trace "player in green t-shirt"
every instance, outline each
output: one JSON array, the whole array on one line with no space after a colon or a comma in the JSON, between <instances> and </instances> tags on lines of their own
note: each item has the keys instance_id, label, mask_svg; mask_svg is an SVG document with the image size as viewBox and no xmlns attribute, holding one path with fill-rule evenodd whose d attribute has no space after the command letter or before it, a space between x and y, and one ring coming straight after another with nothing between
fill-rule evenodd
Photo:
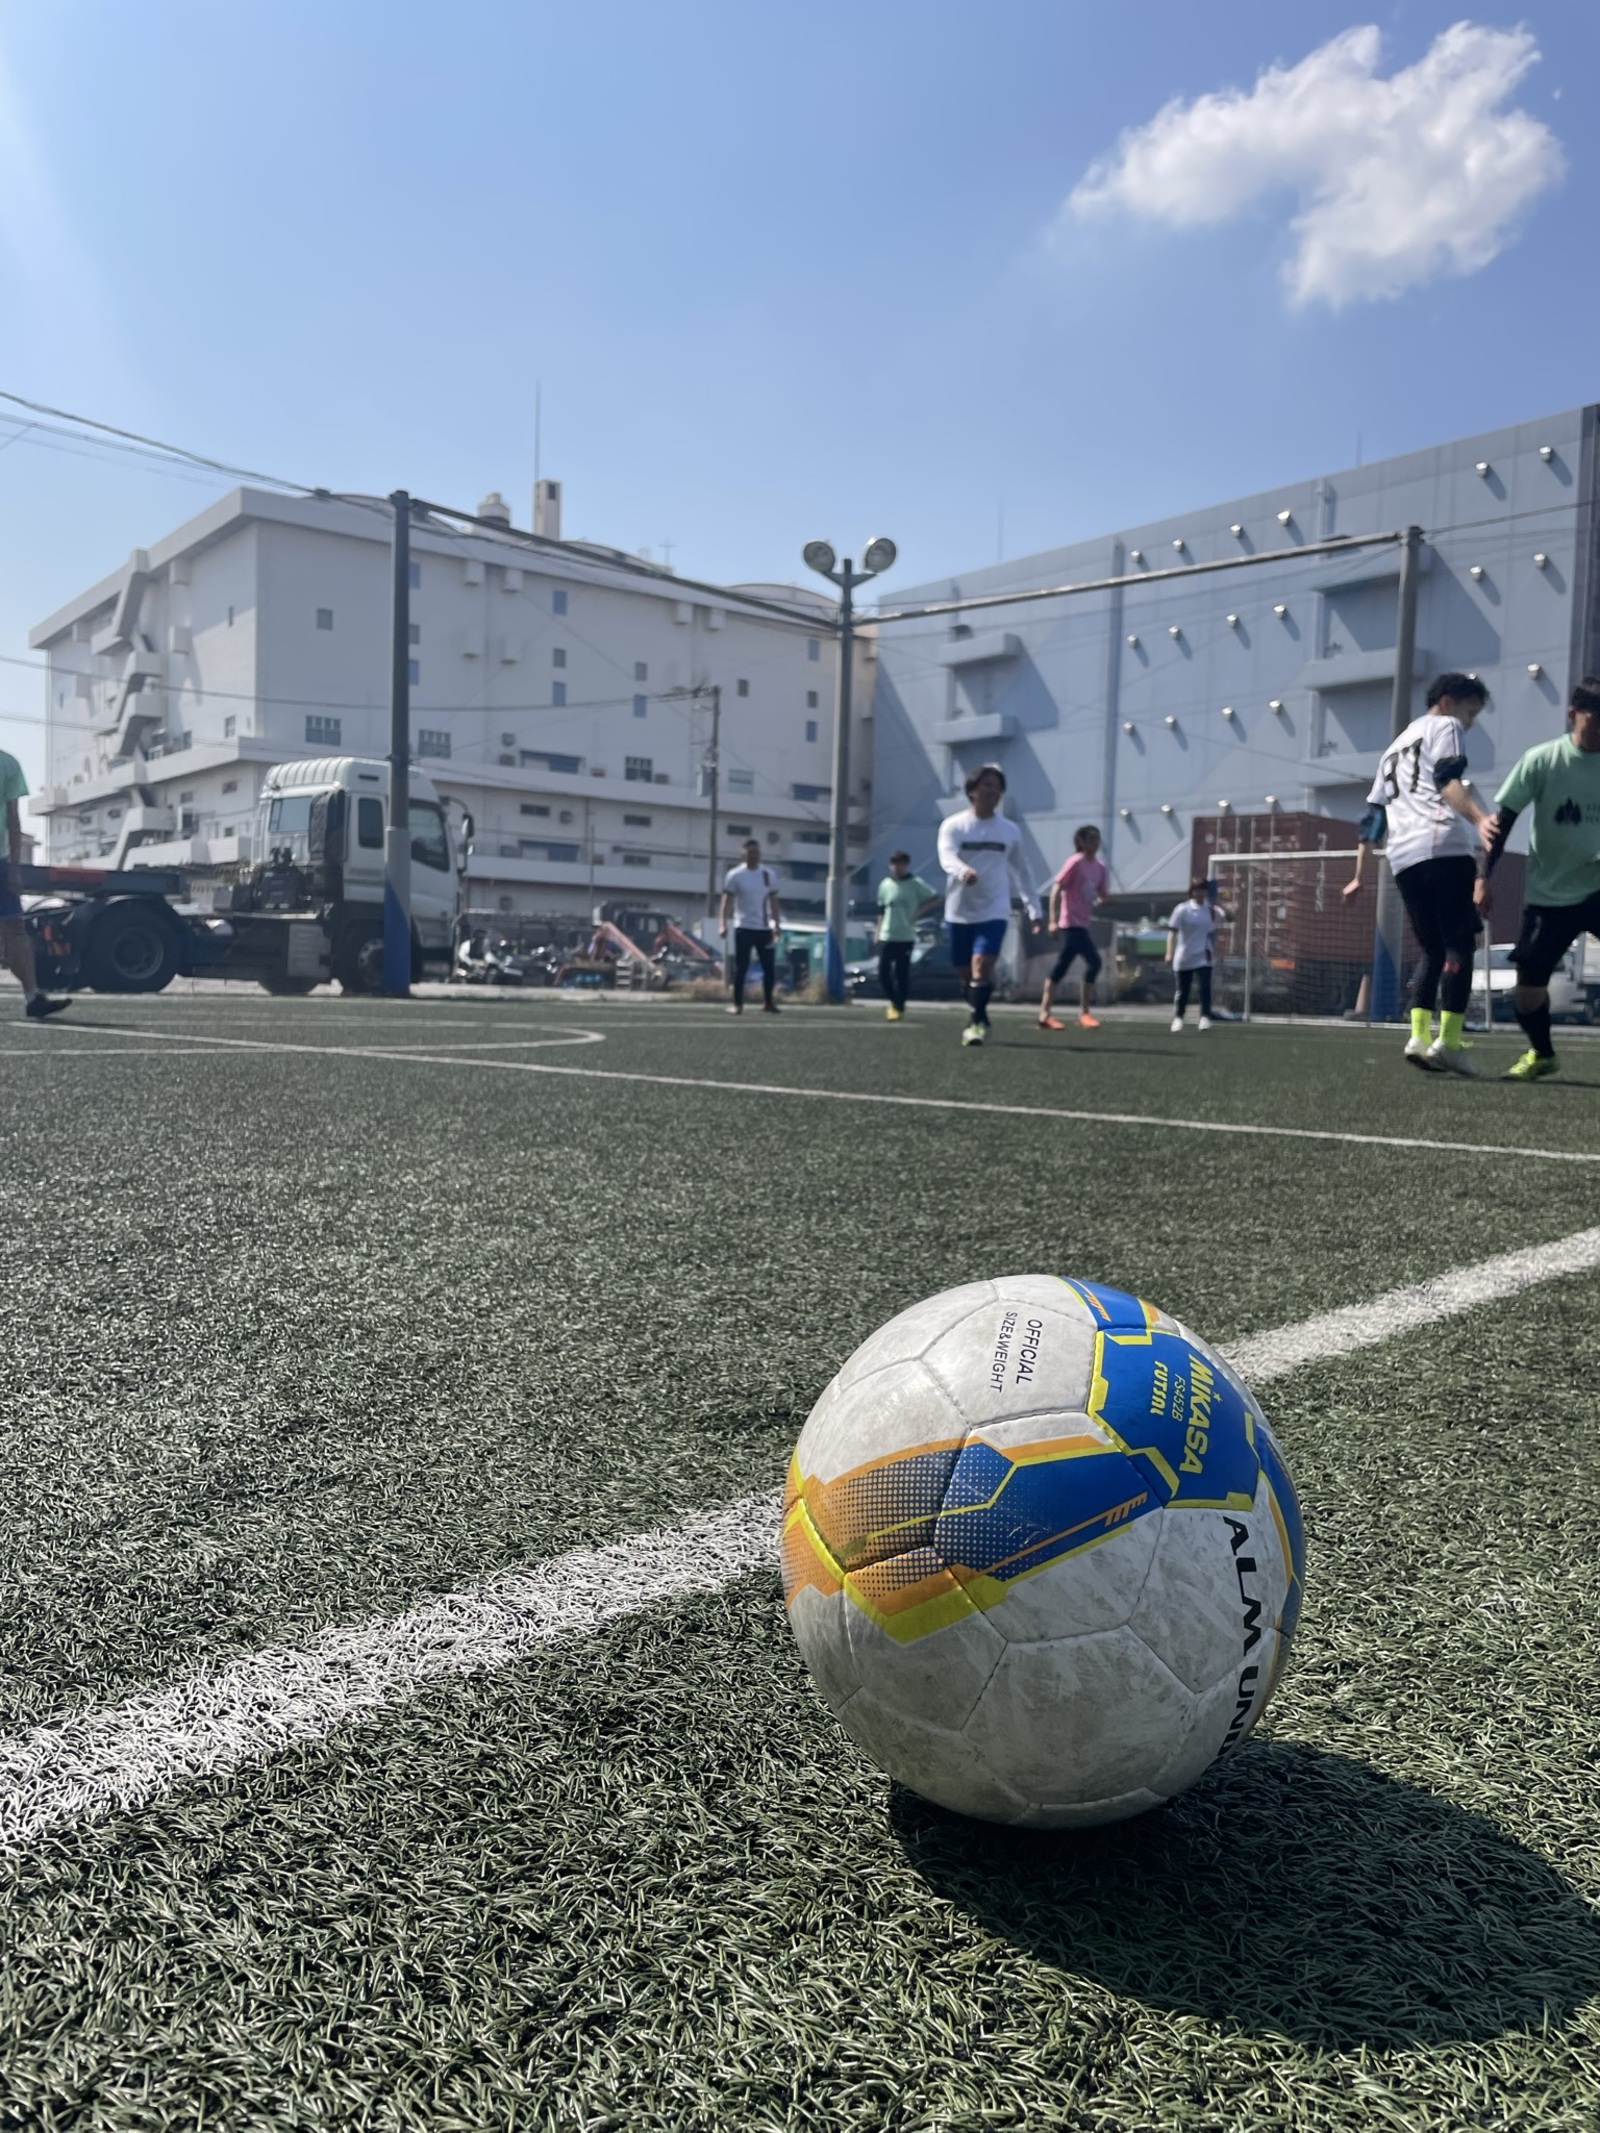
<instances>
[{"instance_id":1,"label":"player in green t-shirt","mask_svg":"<svg viewBox=\"0 0 1600 2133\"><path fill-rule=\"evenodd\" d=\"M886 1018L892 1021L902 1020L909 995L910 962L916 939L915 919L928 904L939 901L939 892L910 871L910 856L902 850L890 855L888 875L879 883L876 899L880 914L877 931L880 985L887 999Z\"/></svg>"},{"instance_id":2,"label":"player in green t-shirt","mask_svg":"<svg viewBox=\"0 0 1600 2133\"><path fill-rule=\"evenodd\" d=\"M13 871L22 861L22 840L19 803L29 790L21 767L10 754L0 750L0 801L5 813L5 860L0 865L0 957L22 985L27 1018L41 1020L70 1006L69 999L49 997L38 988L34 955L23 921L23 910Z\"/></svg>"},{"instance_id":3,"label":"player in green t-shirt","mask_svg":"<svg viewBox=\"0 0 1600 2133\"><path fill-rule=\"evenodd\" d=\"M1569 701L1567 736L1531 748L1519 759L1497 795L1497 813L1481 826L1486 853L1476 899L1480 912L1490 908L1489 878L1520 811L1533 807L1523 921L1514 952L1517 981L1513 1005L1531 1046L1505 1078L1531 1082L1559 1071L1553 1048L1548 984L1557 963L1582 933L1600 931L1600 678L1590 676L1573 687Z\"/></svg>"}]
</instances>

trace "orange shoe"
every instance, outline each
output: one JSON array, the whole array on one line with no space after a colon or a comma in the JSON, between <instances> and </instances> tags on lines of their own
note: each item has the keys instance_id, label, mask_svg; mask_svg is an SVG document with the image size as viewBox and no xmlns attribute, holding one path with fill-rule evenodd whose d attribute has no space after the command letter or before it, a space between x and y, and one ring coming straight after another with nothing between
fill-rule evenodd
<instances>
[{"instance_id":1,"label":"orange shoe","mask_svg":"<svg viewBox=\"0 0 1600 2133\"><path fill-rule=\"evenodd\" d=\"M1098 1029L1101 1025L1100 1021L1091 1012L1085 1011L1078 1016L1078 1024L1080 1028L1093 1030Z\"/></svg>"},{"instance_id":2,"label":"orange shoe","mask_svg":"<svg viewBox=\"0 0 1600 2133\"><path fill-rule=\"evenodd\" d=\"M1065 1024L1057 1018L1047 1014L1041 1014L1038 1018L1038 1026L1044 1029L1058 1032L1064 1030Z\"/></svg>"}]
</instances>

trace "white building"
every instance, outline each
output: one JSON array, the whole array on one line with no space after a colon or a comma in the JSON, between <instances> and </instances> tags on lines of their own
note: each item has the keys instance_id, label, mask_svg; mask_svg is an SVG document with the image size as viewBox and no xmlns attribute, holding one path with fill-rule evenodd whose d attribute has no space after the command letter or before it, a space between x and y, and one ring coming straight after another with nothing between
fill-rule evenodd
<instances>
[{"instance_id":1,"label":"white building","mask_svg":"<svg viewBox=\"0 0 1600 2133\"><path fill-rule=\"evenodd\" d=\"M470 901L487 912L575 914L622 900L692 920L751 833L776 865L789 908L820 913L826 872L836 654L831 602L792 586L701 586L620 551L558 539L558 485L541 483L539 535L516 533L498 495L479 507L505 530L418 515L410 533L413 755L476 819ZM387 754L391 649L391 511L381 500L282 496L241 487L42 621L29 640L48 655L48 772L32 811L45 818L51 862L92 862L137 847L145 863L202 868L249 859L255 800L267 766L314 754ZM855 841L865 857L871 739L868 720L853 738ZM720 687L720 790L715 854L708 849L713 686Z\"/></svg>"}]
</instances>

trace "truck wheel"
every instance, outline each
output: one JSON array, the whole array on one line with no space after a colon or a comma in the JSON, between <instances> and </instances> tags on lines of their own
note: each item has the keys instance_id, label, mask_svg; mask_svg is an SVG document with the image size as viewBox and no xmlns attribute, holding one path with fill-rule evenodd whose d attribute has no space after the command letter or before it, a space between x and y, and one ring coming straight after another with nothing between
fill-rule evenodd
<instances>
[{"instance_id":1,"label":"truck wheel","mask_svg":"<svg viewBox=\"0 0 1600 2133\"><path fill-rule=\"evenodd\" d=\"M171 918L158 906L132 901L112 904L95 925L85 958L85 975L90 986L97 991L128 993L156 993L165 988L177 973L179 956L178 943Z\"/></svg>"},{"instance_id":2,"label":"truck wheel","mask_svg":"<svg viewBox=\"0 0 1600 2133\"><path fill-rule=\"evenodd\" d=\"M318 980L307 977L290 977L281 973L262 977L258 980L265 991L275 996L303 996L309 994Z\"/></svg>"},{"instance_id":3,"label":"truck wheel","mask_svg":"<svg viewBox=\"0 0 1600 2133\"><path fill-rule=\"evenodd\" d=\"M346 994L371 994L382 990L383 942L380 934L364 940L352 940L347 943L337 963L335 973Z\"/></svg>"}]
</instances>

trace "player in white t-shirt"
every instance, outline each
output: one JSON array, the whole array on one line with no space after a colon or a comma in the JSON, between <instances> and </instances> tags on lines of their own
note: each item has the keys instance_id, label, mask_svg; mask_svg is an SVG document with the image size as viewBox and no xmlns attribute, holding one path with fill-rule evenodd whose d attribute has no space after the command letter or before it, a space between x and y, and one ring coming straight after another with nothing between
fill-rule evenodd
<instances>
[{"instance_id":1,"label":"player in white t-shirt","mask_svg":"<svg viewBox=\"0 0 1600 2133\"><path fill-rule=\"evenodd\" d=\"M752 951L757 955L762 973L764 1013L778 1013L774 995L776 971L775 942L781 919L776 877L771 867L761 861L759 840L752 838L745 842L743 863L727 871L720 909L720 935L726 942L730 915L735 919L732 979L733 1001L729 1013L742 1014L747 973Z\"/></svg>"},{"instance_id":2,"label":"player in white t-shirt","mask_svg":"<svg viewBox=\"0 0 1600 2133\"><path fill-rule=\"evenodd\" d=\"M964 789L971 807L945 819L938 833L938 856L947 881L945 911L952 961L961 971L972 1018L962 1034L963 1045L981 1045L988 1039L988 1008L996 961L1003 946L1014 888L1030 918L1037 918L1037 907L1023 869L1022 834L1017 825L997 812L1007 784L1000 766L987 763L966 777Z\"/></svg>"},{"instance_id":3,"label":"player in white t-shirt","mask_svg":"<svg viewBox=\"0 0 1600 2133\"><path fill-rule=\"evenodd\" d=\"M1411 984L1411 1032L1404 1049L1404 1058L1425 1071L1447 1071L1470 1077L1475 1071L1464 1044L1465 1011L1470 997L1473 955L1479 924L1474 907L1479 827L1489 815L1465 787L1466 737L1486 701L1487 689L1476 677L1450 671L1439 676L1427 690L1427 711L1390 743L1381 760L1360 829L1355 872L1343 893L1348 899L1361 889L1366 848L1384 837L1389 864L1422 953ZM1436 1002L1440 1008L1440 1033L1434 1040L1432 1022Z\"/></svg>"},{"instance_id":4,"label":"player in white t-shirt","mask_svg":"<svg viewBox=\"0 0 1600 2133\"><path fill-rule=\"evenodd\" d=\"M1187 900L1175 907L1168 921L1167 959L1173 966L1176 977L1174 1012L1171 1028L1174 1033L1181 1032L1192 986L1198 985L1199 997L1198 1029L1205 1032L1211 1028L1212 998L1211 987L1217 929L1227 919L1212 898L1210 883L1205 878L1192 879Z\"/></svg>"}]
</instances>

